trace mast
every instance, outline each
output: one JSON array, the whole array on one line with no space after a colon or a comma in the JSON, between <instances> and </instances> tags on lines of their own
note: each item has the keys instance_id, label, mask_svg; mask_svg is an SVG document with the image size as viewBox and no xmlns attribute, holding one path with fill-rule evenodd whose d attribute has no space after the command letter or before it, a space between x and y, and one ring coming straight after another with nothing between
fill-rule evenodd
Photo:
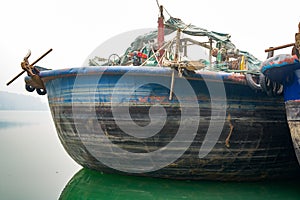
<instances>
[{"instance_id":1,"label":"mast","mask_svg":"<svg viewBox=\"0 0 300 200\"><path fill-rule=\"evenodd\" d=\"M158 39L157 37L158 43L158 49L160 49L158 53L159 53L158 57L159 63L160 61L159 65L163 64L162 63L162 59L161 59L164 53L164 51L165 50L161 49L164 43L164 21L163 10L163 6L161 5L159 6L160 12L160 16L158 18Z\"/></svg>"}]
</instances>

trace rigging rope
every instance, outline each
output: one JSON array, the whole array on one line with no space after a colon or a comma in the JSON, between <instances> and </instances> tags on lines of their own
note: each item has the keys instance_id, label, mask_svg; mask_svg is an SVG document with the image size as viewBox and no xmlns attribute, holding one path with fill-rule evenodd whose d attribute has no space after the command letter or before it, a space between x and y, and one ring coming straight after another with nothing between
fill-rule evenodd
<instances>
[{"instance_id":1,"label":"rigging rope","mask_svg":"<svg viewBox=\"0 0 300 200\"><path fill-rule=\"evenodd\" d=\"M165 7L162 8L166 11L165 12L170 16L168 17L172 17L170 13L167 11ZM158 0L156 0L156 1L158 8L160 8L160 4L159 4Z\"/></svg>"}]
</instances>

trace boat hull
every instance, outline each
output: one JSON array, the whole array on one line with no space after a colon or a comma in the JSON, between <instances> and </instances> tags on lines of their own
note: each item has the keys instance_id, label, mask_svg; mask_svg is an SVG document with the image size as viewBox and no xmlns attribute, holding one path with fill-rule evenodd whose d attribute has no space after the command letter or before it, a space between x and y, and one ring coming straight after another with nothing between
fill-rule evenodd
<instances>
[{"instance_id":1,"label":"boat hull","mask_svg":"<svg viewBox=\"0 0 300 200\"><path fill-rule=\"evenodd\" d=\"M269 97L262 92L251 89L243 76L234 76L230 74L207 73L203 72L188 75L184 78L175 76L174 81L174 94L170 96L172 85L172 70L168 68L146 67L101 67L50 71L40 74L47 88L49 104L58 135L64 148L75 161L84 167L108 173L116 173L166 178L204 180L243 181L269 179L279 179L299 177L300 171L293 147L285 114L284 102L282 97ZM143 127L156 133L147 135L133 129L138 130ZM188 89L183 87L187 82L194 91L190 92L181 92ZM222 86L225 92L225 99L222 93ZM163 121L160 131L155 128L161 125ZM128 112L130 117L123 114ZM213 93L216 90L220 92Z\"/></svg>"}]
</instances>

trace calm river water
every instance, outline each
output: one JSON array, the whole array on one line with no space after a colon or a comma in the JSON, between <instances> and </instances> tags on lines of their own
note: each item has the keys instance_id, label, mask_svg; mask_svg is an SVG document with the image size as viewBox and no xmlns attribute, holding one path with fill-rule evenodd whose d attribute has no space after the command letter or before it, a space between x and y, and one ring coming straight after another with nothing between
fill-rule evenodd
<instances>
[{"instance_id":1,"label":"calm river water","mask_svg":"<svg viewBox=\"0 0 300 200\"><path fill-rule=\"evenodd\" d=\"M286 200L291 199L300 199L300 180L286 181L240 182L188 181L180 181L106 174L84 169L72 160L65 151L60 143L49 111L0 111L0 156L1 160L0 171L0 200L43 200L68 199L72 200L79 199L140 199L144 200L153 199L241 199L282 199Z\"/></svg>"}]
</instances>

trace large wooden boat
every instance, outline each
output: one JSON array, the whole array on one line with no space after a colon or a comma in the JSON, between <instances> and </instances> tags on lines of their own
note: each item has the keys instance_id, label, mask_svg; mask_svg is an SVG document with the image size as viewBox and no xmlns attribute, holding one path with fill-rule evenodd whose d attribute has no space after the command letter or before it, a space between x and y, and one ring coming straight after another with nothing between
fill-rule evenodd
<instances>
[{"instance_id":1,"label":"large wooden boat","mask_svg":"<svg viewBox=\"0 0 300 200\"><path fill-rule=\"evenodd\" d=\"M300 176L300 170L293 148L285 113L284 99L280 92L271 97L263 92L258 82L260 61L247 52L237 50L231 41L229 35L210 31L191 25L186 25L179 19L171 18L163 24L162 6L159 21L159 30L137 39L156 40L157 48L151 46L150 51L132 46L125 55L115 59L111 59L103 66L93 66L55 70L45 70L28 63L28 54L21 65L28 73L25 82L28 91L37 90L40 95L47 92L50 109L59 138L66 151L75 161L84 167L104 172L179 179L231 180L246 181L252 180L293 178ZM186 46L196 44L206 49L209 55L207 60L190 61L181 59L180 50L182 46L182 55L186 58ZM170 42L164 42L162 33L166 33L165 25L177 35ZM181 33L207 38L205 42L179 37Z\"/></svg>"}]
</instances>

